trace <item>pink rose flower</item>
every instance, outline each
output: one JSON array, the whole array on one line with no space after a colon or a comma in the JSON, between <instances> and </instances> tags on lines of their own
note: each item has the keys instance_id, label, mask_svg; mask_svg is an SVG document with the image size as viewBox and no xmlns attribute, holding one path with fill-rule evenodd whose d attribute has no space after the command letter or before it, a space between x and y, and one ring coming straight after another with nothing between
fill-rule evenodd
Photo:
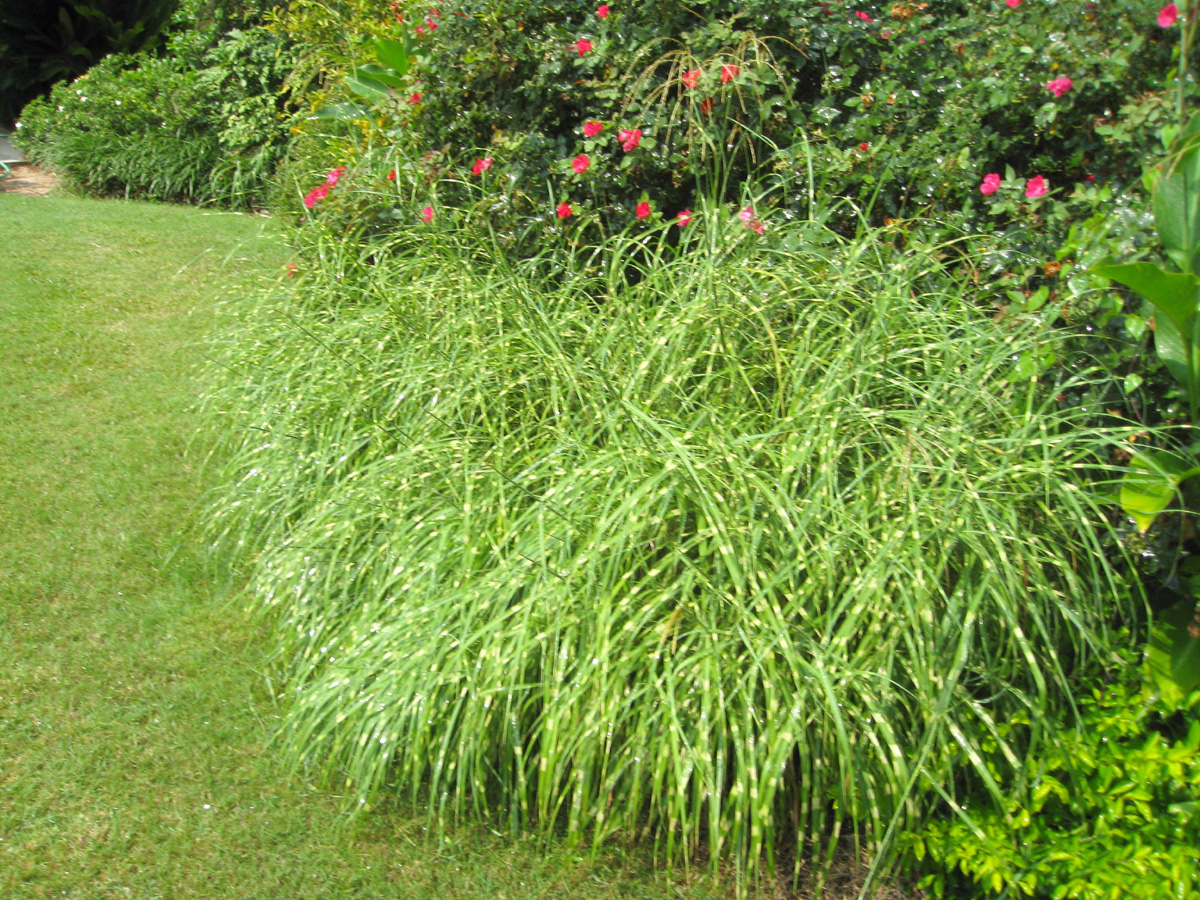
<instances>
[{"instance_id":1,"label":"pink rose flower","mask_svg":"<svg viewBox=\"0 0 1200 900\"><path fill-rule=\"evenodd\" d=\"M603 19L607 17L609 13L610 9L609 4L601 4L596 11L597 16Z\"/></svg>"},{"instance_id":2,"label":"pink rose flower","mask_svg":"<svg viewBox=\"0 0 1200 900\"><path fill-rule=\"evenodd\" d=\"M749 226L754 218L753 208L748 206L738 213L738 219Z\"/></svg>"},{"instance_id":3,"label":"pink rose flower","mask_svg":"<svg viewBox=\"0 0 1200 900\"><path fill-rule=\"evenodd\" d=\"M643 134L642 129L620 130L617 137L621 143L623 151L627 153L635 149L639 144Z\"/></svg>"},{"instance_id":4,"label":"pink rose flower","mask_svg":"<svg viewBox=\"0 0 1200 900\"><path fill-rule=\"evenodd\" d=\"M740 67L736 65L722 65L720 72L720 81L723 83L727 83L740 75Z\"/></svg>"},{"instance_id":5,"label":"pink rose flower","mask_svg":"<svg viewBox=\"0 0 1200 900\"><path fill-rule=\"evenodd\" d=\"M867 13L859 11L855 13L857 17L866 22L870 23L874 21Z\"/></svg>"},{"instance_id":6,"label":"pink rose flower","mask_svg":"<svg viewBox=\"0 0 1200 900\"><path fill-rule=\"evenodd\" d=\"M593 48L593 43L586 39L582 38L575 43L575 46L579 56L582 57Z\"/></svg>"},{"instance_id":7,"label":"pink rose flower","mask_svg":"<svg viewBox=\"0 0 1200 900\"><path fill-rule=\"evenodd\" d=\"M584 154L581 154L574 158L572 165L573 170L578 174L584 174L588 169L590 164L590 160L588 156Z\"/></svg>"},{"instance_id":8,"label":"pink rose flower","mask_svg":"<svg viewBox=\"0 0 1200 900\"><path fill-rule=\"evenodd\" d=\"M557 216L559 218L566 218L572 215L572 210L569 204L565 202L559 204L556 210Z\"/></svg>"},{"instance_id":9,"label":"pink rose flower","mask_svg":"<svg viewBox=\"0 0 1200 900\"><path fill-rule=\"evenodd\" d=\"M685 209L677 214L677 220L680 227L683 227L689 224L693 217L693 212L689 209Z\"/></svg>"},{"instance_id":10,"label":"pink rose flower","mask_svg":"<svg viewBox=\"0 0 1200 900\"><path fill-rule=\"evenodd\" d=\"M1026 198L1032 199L1046 195L1048 192L1048 187L1045 179L1042 175L1037 175L1027 181L1025 192Z\"/></svg>"},{"instance_id":11,"label":"pink rose flower","mask_svg":"<svg viewBox=\"0 0 1200 900\"><path fill-rule=\"evenodd\" d=\"M477 176L491 168L494 159L488 156L487 158L478 158L472 168L472 174Z\"/></svg>"},{"instance_id":12,"label":"pink rose flower","mask_svg":"<svg viewBox=\"0 0 1200 900\"><path fill-rule=\"evenodd\" d=\"M586 121L583 126L583 132L586 138L590 138L594 137L602 131L605 127L603 123L596 121Z\"/></svg>"},{"instance_id":13,"label":"pink rose flower","mask_svg":"<svg viewBox=\"0 0 1200 900\"><path fill-rule=\"evenodd\" d=\"M1073 84L1070 78L1065 76L1052 80L1046 84L1045 88L1057 98L1062 96L1072 88Z\"/></svg>"},{"instance_id":14,"label":"pink rose flower","mask_svg":"<svg viewBox=\"0 0 1200 900\"><path fill-rule=\"evenodd\" d=\"M1007 6L1014 9L1018 7L1023 0L1005 0Z\"/></svg>"},{"instance_id":15,"label":"pink rose flower","mask_svg":"<svg viewBox=\"0 0 1200 900\"><path fill-rule=\"evenodd\" d=\"M686 88L693 89L697 87L702 73L701 70L692 70L685 73L684 74L681 79Z\"/></svg>"},{"instance_id":16,"label":"pink rose flower","mask_svg":"<svg viewBox=\"0 0 1200 900\"><path fill-rule=\"evenodd\" d=\"M424 223L428 224L434 219L434 212L433 208L430 204L422 210L422 218Z\"/></svg>"},{"instance_id":17,"label":"pink rose flower","mask_svg":"<svg viewBox=\"0 0 1200 900\"><path fill-rule=\"evenodd\" d=\"M1170 2L1159 11L1156 21L1159 27L1163 28L1167 28L1178 22L1179 14L1178 8L1174 2Z\"/></svg>"},{"instance_id":18,"label":"pink rose flower","mask_svg":"<svg viewBox=\"0 0 1200 900\"><path fill-rule=\"evenodd\" d=\"M999 188L1001 184L1001 176L997 173L990 173L985 176L979 188L982 194L986 195L990 195L996 192Z\"/></svg>"},{"instance_id":19,"label":"pink rose flower","mask_svg":"<svg viewBox=\"0 0 1200 900\"><path fill-rule=\"evenodd\" d=\"M651 212L651 208L649 202L639 202L635 209L635 215L640 220L648 217Z\"/></svg>"}]
</instances>

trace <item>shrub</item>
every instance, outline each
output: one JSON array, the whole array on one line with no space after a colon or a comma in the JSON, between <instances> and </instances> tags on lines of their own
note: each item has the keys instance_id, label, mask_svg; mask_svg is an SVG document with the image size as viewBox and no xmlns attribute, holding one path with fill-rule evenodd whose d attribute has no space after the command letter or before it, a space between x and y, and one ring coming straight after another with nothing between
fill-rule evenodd
<instances>
[{"instance_id":1,"label":"shrub","mask_svg":"<svg viewBox=\"0 0 1200 900\"><path fill-rule=\"evenodd\" d=\"M236 336L220 352L207 407L231 439L228 478L213 504L214 535L253 562L252 598L273 620L290 702L282 738L288 754L369 799L387 791L427 800L432 816L477 812L513 827L564 828L574 841L653 835L671 861L703 847L748 877L761 857L800 861L846 822L881 847L897 829L922 823L930 802L912 789L923 772L945 791L971 763L996 792L1034 776L1025 756L1070 704L1074 679L1110 660L1110 622L1125 609L1126 589L1105 559L1107 530L1081 475L1103 473L1098 434L1080 426L1078 413L1040 402L1013 361L1054 347L1055 333L1038 313L993 323L932 257L890 253L876 236L848 243L814 224L769 219L761 236L730 209L700 207L690 224L645 227L546 267L537 259L516 272L434 218L424 230L401 224L390 248L355 241L313 225L301 267L266 302L239 310ZM1003 747L1006 771L995 775L982 762L990 745ZM998 725L1023 714L1033 725L1003 737Z\"/></svg>"},{"instance_id":2,"label":"shrub","mask_svg":"<svg viewBox=\"0 0 1200 900\"><path fill-rule=\"evenodd\" d=\"M873 219L937 219L934 240L997 231L971 258L990 275L1006 275L1020 287L1048 261L1070 224L1110 208L1138 187L1143 163L1179 123L1168 69L1178 30L1157 26L1153 6L1134 0L1069 13L1040 3L982 6L944 1L871 5L707 2L702 9L648 0L612 5L605 17L580 3L471 0L443 13L415 3L397 4L402 22L352 18L349 35L328 22L323 38L341 64L375 62L362 38L383 32L415 39L421 61L394 96L375 104L371 115L385 124L369 141L398 146L409 160L435 153L457 182L442 184L441 201L448 205L486 201L488 224L522 256L540 250L535 224L565 199L594 214L601 239L622 229L640 201L669 215L700 202L732 202L745 181L810 173L814 189L777 196L781 205L806 216L814 194L850 198ZM986 196L979 189L988 174L1001 175L1001 190ZM495 161L485 178L469 174L475 158ZM619 132L641 130L638 146L625 151ZM1026 184L1041 177L1047 194L1027 199ZM588 120L605 124L605 131L589 137L581 131ZM571 164L582 154L591 162L581 174ZM839 227L853 229L858 219L849 212ZM302 33L320 42L321 31L310 27ZM482 198L467 189L480 183Z\"/></svg>"},{"instance_id":3,"label":"shrub","mask_svg":"<svg viewBox=\"0 0 1200 900\"><path fill-rule=\"evenodd\" d=\"M1030 796L997 809L983 800L983 809L961 810L952 821L932 821L923 833L906 838L926 874L922 883L937 896L1017 896L1095 900L1112 897L1157 898L1194 897L1200 890L1195 864L1196 847L1200 845L1200 812L1194 796L1200 785L1200 722L1195 711L1200 692L1176 707L1162 703L1151 690L1118 684L1096 689L1084 702L1080 727L1060 731L1056 743L1035 758L1036 779ZM1001 763L995 747L988 762Z\"/></svg>"},{"instance_id":4,"label":"shrub","mask_svg":"<svg viewBox=\"0 0 1200 900\"><path fill-rule=\"evenodd\" d=\"M18 140L32 161L52 167L78 188L93 193L247 206L260 202L270 174L287 149L291 116L288 97L279 90L292 58L286 46L263 28L231 32L203 56L199 68L183 58L156 58L148 56L111 56L73 82L56 85L49 98L28 104L21 119Z\"/></svg>"}]
</instances>

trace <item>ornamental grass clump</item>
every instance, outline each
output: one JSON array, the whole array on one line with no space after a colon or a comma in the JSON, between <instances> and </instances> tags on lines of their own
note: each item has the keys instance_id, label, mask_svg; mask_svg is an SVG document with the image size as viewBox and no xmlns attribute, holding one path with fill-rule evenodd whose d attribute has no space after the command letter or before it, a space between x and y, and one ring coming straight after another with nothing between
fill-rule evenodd
<instances>
[{"instance_id":1,"label":"ornamental grass clump","mask_svg":"<svg viewBox=\"0 0 1200 900\"><path fill-rule=\"evenodd\" d=\"M764 239L725 213L694 212L688 253L632 254L624 237L603 251L649 260L637 284L568 275L548 284L465 258L435 225L414 248L369 257L312 229L314 247L300 274L237 317L243 336L220 353L208 406L231 426L230 478L212 503L215 532L252 562L251 596L273 622L289 700L281 740L293 762L313 767L366 800L393 793L427 805L434 818L476 815L513 828L562 829L574 841L652 838L666 861L731 860L743 879L761 865L819 857L846 826L878 847L921 821L938 797L913 791L922 776L952 797L968 776L1001 796L1021 786L1027 752L1070 710L1073 677L1102 663L1126 591L1105 560L1106 528L1087 480L1102 472L1100 438L1013 375L1016 357L1044 353L1055 337L1037 321L995 323L927 257L899 257L871 239L838 245L809 225L773 223ZM1035 724L1000 735L996 725L1022 713Z\"/></svg>"}]
</instances>

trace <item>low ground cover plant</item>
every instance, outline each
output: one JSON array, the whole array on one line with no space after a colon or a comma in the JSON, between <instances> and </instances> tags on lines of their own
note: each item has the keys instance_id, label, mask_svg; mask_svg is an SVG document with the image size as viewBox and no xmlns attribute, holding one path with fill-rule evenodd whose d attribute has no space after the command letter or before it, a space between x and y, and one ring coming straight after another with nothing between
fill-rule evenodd
<instances>
[{"instance_id":1,"label":"low ground cover plant","mask_svg":"<svg viewBox=\"0 0 1200 900\"><path fill-rule=\"evenodd\" d=\"M911 851L929 872L922 881L935 897L990 896L1099 899L1112 897L1157 898L1193 897L1200 893L1194 850L1200 843L1200 806L1194 798L1200 783L1200 721L1195 714L1200 692L1163 699L1153 681L1104 685L1083 698L1080 728L1064 729L1055 745L1036 759L1037 776L1028 799L1014 800L1001 809L963 810L951 821L932 822L922 834L909 836Z\"/></svg>"}]
</instances>

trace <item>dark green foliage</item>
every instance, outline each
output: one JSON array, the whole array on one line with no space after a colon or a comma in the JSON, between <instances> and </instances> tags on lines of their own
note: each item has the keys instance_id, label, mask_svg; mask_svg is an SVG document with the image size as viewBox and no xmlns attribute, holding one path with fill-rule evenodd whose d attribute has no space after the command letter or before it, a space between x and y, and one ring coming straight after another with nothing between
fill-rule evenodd
<instances>
[{"instance_id":1,"label":"dark green foliage","mask_svg":"<svg viewBox=\"0 0 1200 900\"><path fill-rule=\"evenodd\" d=\"M1000 810L986 806L964 810L953 821L932 823L919 835L907 836L909 846L927 873L923 883L938 897L996 896L1101 900L1113 897L1174 899L1200 896L1195 859L1200 840L1200 721L1195 714L1200 692L1176 707L1157 701L1149 689L1131 690L1120 684L1096 690L1084 701L1081 728L1060 731L1057 742L1037 760L1038 776L1029 795ZM1018 720L999 726L1002 737L1023 726ZM1001 765L1001 755L992 747L992 764Z\"/></svg>"},{"instance_id":2,"label":"dark green foliage","mask_svg":"<svg viewBox=\"0 0 1200 900\"><path fill-rule=\"evenodd\" d=\"M183 58L193 65L201 65L204 54L222 41L232 31L250 29L264 24L270 13L282 4L277 0L181 0L170 27L169 54Z\"/></svg>"},{"instance_id":3,"label":"dark green foliage","mask_svg":"<svg viewBox=\"0 0 1200 900\"><path fill-rule=\"evenodd\" d=\"M284 42L262 28L232 31L193 66L181 58L111 56L76 81L55 86L48 100L33 101L23 113L18 139L32 160L53 168L79 188L92 193L247 206L259 203L270 175L288 147L292 114L289 96L280 89L295 56Z\"/></svg>"},{"instance_id":4,"label":"dark green foliage","mask_svg":"<svg viewBox=\"0 0 1200 900\"><path fill-rule=\"evenodd\" d=\"M108 53L129 53L155 48L179 0L6 0L0 17L0 124L11 122L26 102L49 88L53 83L79 75Z\"/></svg>"}]
</instances>

